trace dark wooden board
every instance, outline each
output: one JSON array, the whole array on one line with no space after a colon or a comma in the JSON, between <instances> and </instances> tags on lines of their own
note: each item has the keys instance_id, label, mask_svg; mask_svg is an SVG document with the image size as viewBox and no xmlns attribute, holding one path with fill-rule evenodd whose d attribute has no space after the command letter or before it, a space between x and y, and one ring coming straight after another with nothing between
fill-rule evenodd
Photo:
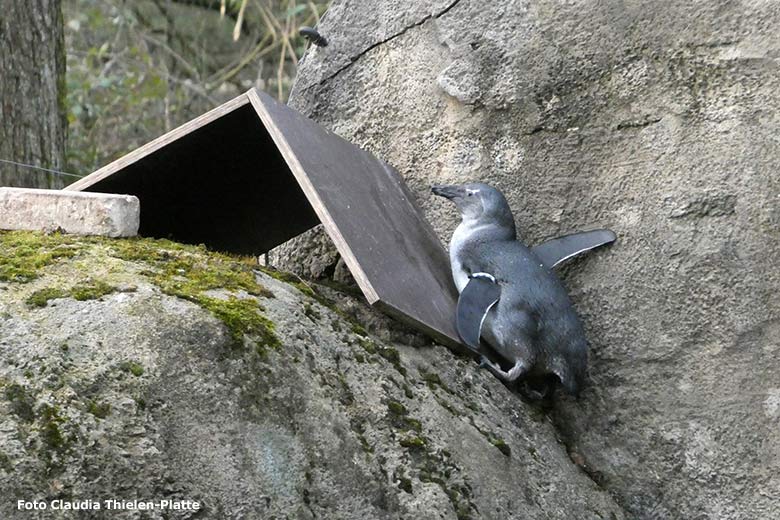
<instances>
[{"instance_id":1,"label":"dark wooden board","mask_svg":"<svg viewBox=\"0 0 780 520\"><path fill-rule=\"evenodd\" d=\"M252 90L247 94L342 256L370 303L379 305L386 311L434 334L457 342L454 320L457 297L449 270L449 259L439 240L412 200L399 174L390 166L261 92Z\"/></svg>"},{"instance_id":2,"label":"dark wooden board","mask_svg":"<svg viewBox=\"0 0 780 520\"><path fill-rule=\"evenodd\" d=\"M322 222L369 302L397 318L412 325L444 343L461 348L454 323L457 296L449 270L449 259L436 234L420 212L399 174L392 167L261 92L254 89L172 131L73 184L65 189L134 194L141 200L141 235L168 238L190 243L203 243L214 249L257 255Z\"/></svg>"}]
</instances>

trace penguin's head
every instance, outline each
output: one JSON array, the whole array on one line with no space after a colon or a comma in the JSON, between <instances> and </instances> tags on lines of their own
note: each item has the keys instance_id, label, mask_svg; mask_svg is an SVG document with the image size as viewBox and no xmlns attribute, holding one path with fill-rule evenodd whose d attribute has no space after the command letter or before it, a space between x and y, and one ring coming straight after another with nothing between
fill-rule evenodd
<instances>
[{"instance_id":1,"label":"penguin's head","mask_svg":"<svg viewBox=\"0 0 780 520\"><path fill-rule=\"evenodd\" d=\"M449 199L456 204L464 221L469 220L483 220L492 221L497 224L514 227L514 221L508 204L504 196L498 189L483 183L468 183L460 185L438 185L432 187L432 192L436 195Z\"/></svg>"}]
</instances>

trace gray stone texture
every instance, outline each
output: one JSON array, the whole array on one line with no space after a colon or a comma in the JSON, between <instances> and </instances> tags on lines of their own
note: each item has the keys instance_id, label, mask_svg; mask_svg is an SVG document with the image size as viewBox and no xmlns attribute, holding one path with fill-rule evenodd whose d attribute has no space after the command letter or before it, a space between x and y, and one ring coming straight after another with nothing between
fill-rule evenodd
<instances>
[{"instance_id":1,"label":"gray stone texture","mask_svg":"<svg viewBox=\"0 0 780 520\"><path fill-rule=\"evenodd\" d=\"M0 229L9 230L38 230L49 231L60 230L67 233L83 235L98 235L112 237L128 237L137 235L140 221L140 203L136 196L40 189L0 187Z\"/></svg>"},{"instance_id":2,"label":"gray stone texture","mask_svg":"<svg viewBox=\"0 0 780 520\"><path fill-rule=\"evenodd\" d=\"M583 465L634 519L747 519L780 517L780 215L780 5L776 2L579 1L433 2L375 0L335 2L318 28L331 45L310 50L301 64L291 104L320 123L394 165L404 177L445 242L458 220L451 206L429 194L430 184L482 180L506 192L523 239L531 244L571 231L604 226L618 233L618 244L565 268L561 274L585 323L590 342L590 387L579 402L558 402L554 414L557 427ZM336 256L318 241L305 237L276 252L275 263L318 275L325 274Z\"/></svg>"},{"instance_id":3,"label":"gray stone texture","mask_svg":"<svg viewBox=\"0 0 780 520\"><path fill-rule=\"evenodd\" d=\"M282 343L279 349L258 350L251 334L237 347L223 322L195 303L161 293L147 263L116 259L103 242L77 246L78 255L52 264L30 283L0 283L0 517L4 519L107 518L106 511L62 513L16 511L16 499L200 500L204 511L156 513L121 512L110 518L383 519L626 519L614 500L573 463L549 418L515 399L495 378L441 346L394 344L379 335L364 332L355 319L371 330L384 320L354 298L317 286L318 300L292 286L258 272L258 281L270 291L257 298ZM87 276L124 289L94 300L52 299L43 308L24 304L33 293ZM169 248L146 252L176 263L184 253ZM196 256L197 269L204 269L219 257ZM210 296L225 299L232 294L215 288ZM252 298L238 290L233 297Z\"/></svg>"}]
</instances>

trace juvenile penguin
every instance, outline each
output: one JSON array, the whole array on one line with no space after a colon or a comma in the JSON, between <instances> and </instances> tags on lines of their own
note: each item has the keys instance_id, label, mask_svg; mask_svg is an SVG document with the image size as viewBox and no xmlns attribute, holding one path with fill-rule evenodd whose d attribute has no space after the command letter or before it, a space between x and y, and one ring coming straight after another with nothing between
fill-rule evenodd
<instances>
[{"instance_id":1,"label":"juvenile penguin","mask_svg":"<svg viewBox=\"0 0 780 520\"><path fill-rule=\"evenodd\" d=\"M433 186L433 193L451 200L460 210L462 221L453 234L450 245L450 257L453 279L460 295L457 314L457 328L464 342L482 356L481 364L502 381L512 382L521 378L542 379L551 373L557 376L568 393L578 395L584 383L587 364L587 344L582 325L563 286L552 270L555 265L580 253L615 240L615 234L607 230L599 230L562 237L530 249L517 240L513 216L503 193L481 182L461 185ZM504 360L512 365L508 370L489 360L480 346L480 336Z\"/></svg>"}]
</instances>

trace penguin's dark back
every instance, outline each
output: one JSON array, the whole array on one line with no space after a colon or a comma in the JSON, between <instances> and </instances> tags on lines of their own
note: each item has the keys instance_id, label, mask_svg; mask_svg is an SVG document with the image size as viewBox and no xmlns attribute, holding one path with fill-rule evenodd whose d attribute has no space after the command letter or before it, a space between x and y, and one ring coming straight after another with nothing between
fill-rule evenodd
<instances>
[{"instance_id":1,"label":"penguin's dark back","mask_svg":"<svg viewBox=\"0 0 780 520\"><path fill-rule=\"evenodd\" d=\"M497 241L479 246L481 255L487 265L488 272L497 278L502 285L502 297L509 297L526 304L537 312L560 311L571 306L571 302L565 289L555 273L544 267L528 248L518 241ZM505 295L504 288L508 289Z\"/></svg>"},{"instance_id":2,"label":"penguin's dark back","mask_svg":"<svg viewBox=\"0 0 780 520\"><path fill-rule=\"evenodd\" d=\"M587 346L583 327L565 288L555 273L542 265L529 249L518 241L493 242L481 251L492 273L502 285L501 297L506 303L521 309L528 310L538 318L539 328L535 339L538 347L550 357L560 355L571 361L586 355Z\"/></svg>"}]
</instances>

